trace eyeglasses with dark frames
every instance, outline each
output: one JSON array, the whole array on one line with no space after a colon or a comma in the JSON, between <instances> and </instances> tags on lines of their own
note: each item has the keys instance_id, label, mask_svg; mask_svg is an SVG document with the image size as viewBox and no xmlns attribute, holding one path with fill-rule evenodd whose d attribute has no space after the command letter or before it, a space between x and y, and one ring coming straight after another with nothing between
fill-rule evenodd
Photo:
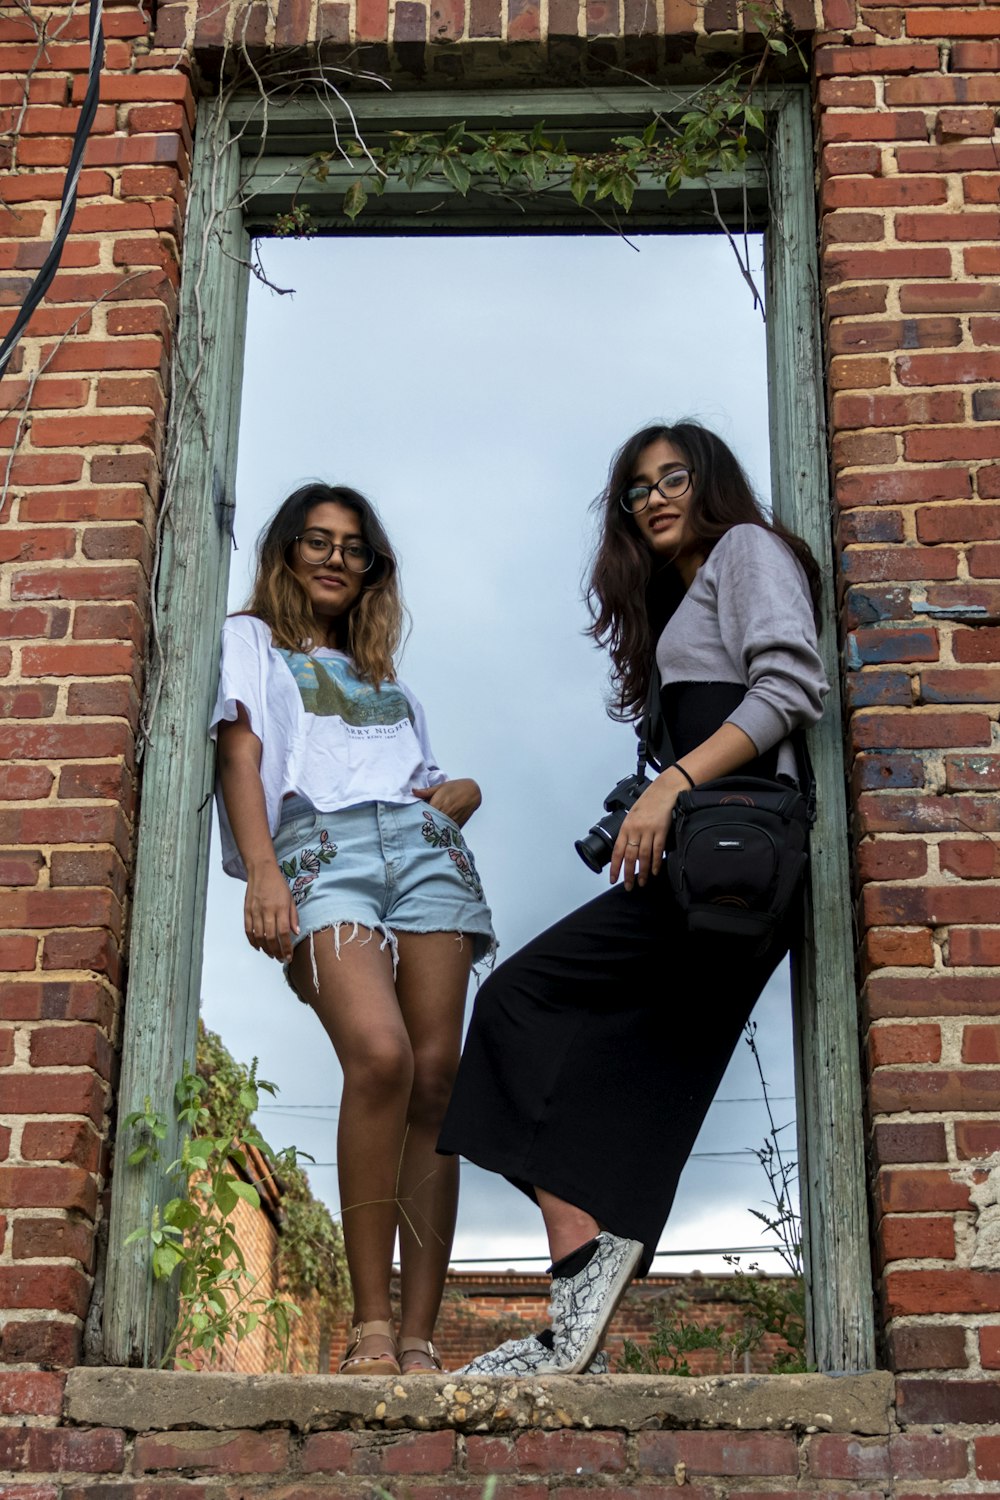
<instances>
[{"instance_id":1,"label":"eyeglasses with dark frames","mask_svg":"<svg viewBox=\"0 0 1000 1500\"><path fill-rule=\"evenodd\" d=\"M660 477L654 484L636 483L630 485L620 494L619 503L623 509L633 515L640 513L647 507L654 490L666 501L682 498L692 486L693 472L686 467L678 466Z\"/></svg>"},{"instance_id":2,"label":"eyeglasses with dark frames","mask_svg":"<svg viewBox=\"0 0 1000 1500\"><path fill-rule=\"evenodd\" d=\"M309 566L321 566L331 559L335 551L339 551L346 570L358 574L367 573L373 566L377 557L374 549L362 541L352 540L342 543L335 542L323 532L305 532L293 538L299 558Z\"/></svg>"}]
</instances>

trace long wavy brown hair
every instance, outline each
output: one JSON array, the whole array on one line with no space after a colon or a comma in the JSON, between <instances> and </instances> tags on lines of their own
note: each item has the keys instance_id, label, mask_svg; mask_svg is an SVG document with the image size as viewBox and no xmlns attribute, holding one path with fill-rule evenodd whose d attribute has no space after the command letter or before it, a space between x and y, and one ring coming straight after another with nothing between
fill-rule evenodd
<instances>
[{"instance_id":1,"label":"long wavy brown hair","mask_svg":"<svg viewBox=\"0 0 1000 1500\"><path fill-rule=\"evenodd\" d=\"M641 454L650 444L664 439L682 454L694 476L688 524L706 557L729 528L750 523L777 534L789 547L804 567L817 620L821 588L820 570L806 543L779 522L766 516L739 461L721 438L694 420L685 420L672 425L650 425L629 438L613 457L606 486L592 506L601 519L601 532L590 569L585 595L593 619L587 633L610 652L612 694L608 713L617 720L632 720L641 713L647 692L651 658L655 643L684 594L684 586L672 562L661 563L647 547L634 517L622 507L619 499L633 478Z\"/></svg>"},{"instance_id":2,"label":"long wavy brown hair","mask_svg":"<svg viewBox=\"0 0 1000 1500\"><path fill-rule=\"evenodd\" d=\"M383 681L395 681L394 659L402 638L405 611L399 586L397 561L381 521L368 499L351 488L311 481L288 496L257 540L257 572L245 612L259 617L270 627L275 645L293 651L309 651L323 637L306 592L288 564L294 539L305 530L308 513L317 505L336 502L357 514L360 536L376 553L374 567L364 575L362 592L344 621L337 621L337 645L351 656L358 675L376 687Z\"/></svg>"}]
</instances>

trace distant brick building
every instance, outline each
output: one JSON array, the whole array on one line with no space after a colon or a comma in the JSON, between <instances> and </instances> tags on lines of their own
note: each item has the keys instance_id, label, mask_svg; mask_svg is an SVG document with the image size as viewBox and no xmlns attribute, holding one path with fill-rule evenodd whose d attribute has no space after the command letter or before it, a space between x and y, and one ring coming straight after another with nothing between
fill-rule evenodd
<instances>
[{"instance_id":1,"label":"distant brick building","mask_svg":"<svg viewBox=\"0 0 1000 1500\"><path fill-rule=\"evenodd\" d=\"M344 1391L317 1415L259 1412L241 1430L142 1437L160 1422L197 1429L207 1409L101 1403L82 1361L84 1320L101 1321L94 1280L107 1189L123 1006L139 1003L124 974L139 788L134 752L150 622L150 596L196 101L215 93L234 36L271 73L286 60L356 57L417 101L431 87L614 85L607 63L647 80L708 77L715 58L755 44L736 0L175 0L157 5L109 4L102 93L62 267L5 380L0 439L11 453L0 515L0 732L4 806L0 818L0 1300L3 1304L0 1467L13 1500L174 1500L216 1492L212 1477L242 1473L241 1496L361 1495L372 1473L404 1475L407 1493L476 1494L490 1466L530 1500L551 1485L635 1494L696 1478L697 1493L978 1494L1000 1485L1000 1267L996 1256L1000 1082L1000 268L996 113L1000 100L1000 6L988 0L788 0L789 15L810 58L820 227L814 283L823 316L840 597L871 1215L880 1358L892 1373L863 1388L818 1378L803 1406L775 1393L782 1431L748 1408L731 1418L655 1402L639 1420L679 1430L632 1433L625 1408L605 1411L606 1432L569 1401L564 1431L469 1437L455 1405L394 1416ZM0 17L1 150L11 166L0 210L0 326L8 327L52 236L88 61L86 14L56 1ZM553 1410L515 1406L477 1421L559 1425ZM308 1422L371 1430L298 1436ZM439 1429L391 1433L387 1421Z\"/></svg>"}]
</instances>

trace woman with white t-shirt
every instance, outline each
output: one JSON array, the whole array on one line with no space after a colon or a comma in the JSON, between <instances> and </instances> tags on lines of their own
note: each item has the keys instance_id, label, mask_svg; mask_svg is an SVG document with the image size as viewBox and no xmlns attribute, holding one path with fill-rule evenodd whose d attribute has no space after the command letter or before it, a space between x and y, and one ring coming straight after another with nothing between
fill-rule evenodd
<instances>
[{"instance_id":1,"label":"woman with white t-shirt","mask_svg":"<svg viewBox=\"0 0 1000 1500\"><path fill-rule=\"evenodd\" d=\"M431 1340L453 1238L458 1186L457 1162L436 1156L435 1145L458 1060L469 967L494 948L490 912L461 828L482 800L474 780L449 780L434 761L420 704L394 674L403 614L393 550L371 503L351 489L312 482L287 498L259 539L257 575L246 612L228 617L223 628L221 678L212 727L218 741L218 795L225 870L246 880L245 927L250 945L284 963L291 988L312 1006L332 1042L345 1075L338 1136L338 1169L345 1243L354 1299L354 1324L342 1370L355 1374L396 1374L441 1368ZM401 1315L398 1340L390 1315L389 1283L397 1229L400 1237Z\"/></svg>"}]
</instances>

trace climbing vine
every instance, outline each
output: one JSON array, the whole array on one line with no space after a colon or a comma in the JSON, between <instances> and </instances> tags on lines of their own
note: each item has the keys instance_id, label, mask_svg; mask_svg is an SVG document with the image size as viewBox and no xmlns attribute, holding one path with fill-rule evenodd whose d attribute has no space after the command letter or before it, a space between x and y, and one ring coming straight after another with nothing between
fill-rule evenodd
<instances>
[{"instance_id":1,"label":"climbing vine","mask_svg":"<svg viewBox=\"0 0 1000 1500\"><path fill-rule=\"evenodd\" d=\"M325 183L332 173L350 167L353 177L343 196L343 214L356 221L371 200L396 183L412 190L425 181L465 196L474 189L511 196L536 194L568 188L578 207L609 201L627 213L642 182L656 184L670 197L685 180L703 180L712 172L738 174L745 166L754 141L764 138L767 120L756 96L771 63L790 59L805 69L805 60L780 4L749 1L739 8L760 37L760 56L735 60L687 101L686 111L677 117L653 106L650 120L641 133L617 136L598 149L578 150L548 133L543 120L526 129L471 130L463 120L442 132L392 130L384 144L366 142L358 135L337 139L334 149L313 152L303 172L304 179ZM293 196L289 209L277 216L274 228L278 236L305 236L315 231L308 208Z\"/></svg>"}]
</instances>

